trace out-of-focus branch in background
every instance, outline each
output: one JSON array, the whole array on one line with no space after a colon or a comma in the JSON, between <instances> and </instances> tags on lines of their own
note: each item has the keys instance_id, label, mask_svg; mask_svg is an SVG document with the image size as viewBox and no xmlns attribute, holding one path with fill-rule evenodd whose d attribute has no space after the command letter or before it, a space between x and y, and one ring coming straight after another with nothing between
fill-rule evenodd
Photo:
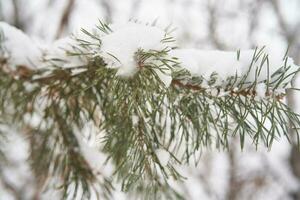
<instances>
[{"instance_id":1,"label":"out-of-focus branch in background","mask_svg":"<svg viewBox=\"0 0 300 200\"><path fill-rule=\"evenodd\" d=\"M226 45L222 42L220 40L217 33L218 21L217 11L218 7L218 2L214 2L208 1L207 6L207 7L209 14L208 22L210 41L212 42L213 46L217 47L218 49L223 50L227 49Z\"/></svg>"},{"instance_id":2,"label":"out-of-focus branch in background","mask_svg":"<svg viewBox=\"0 0 300 200\"><path fill-rule=\"evenodd\" d=\"M299 64L300 60L299 36L300 26L300 21L299 19L295 26L291 27L290 27L285 18L282 11L278 0L269 0L270 5L271 4L277 19L280 28L280 32L283 37L286 41L289 46L289 51L292 56L297 63ZM293 174L300 180L300 156L299 147L297 146L297 142L295 138L295 133L293 129L291 127L290 132L291 138L294 138L289 161ZM288 91L287 96L288 105L292 108L296 109L297 103L296 97L294 91ZM295 191L291 196L292 198L296 200L300 199L300 193L299 191ZM294 80L292 84L295 84ZM298 76L296 78L300 76L298 74Z\"/></svg>"},{"instance_id":3,"label":"out-of-focus branch in background","mask_svg":"<svg viewBox=\"0 0 300 200\"><path fill-rule=\"evenodd\" d=\"M113 14L112 4L111 4L110 0L100 0L100 2L105 11L105 20L107 23L111 23L112 22Z\"/></svg>"},{"instance_id":4,"label":"out-of-focus branch in background","mask_svg":"<svg viewBox=\"0 0 300 200\"><path fill-rule=\"evenodd\" d=\"M67 6L66 6L64 10L60 21L58 27L57 31L56 38L60 38L62 35L65 29L65 28L68 24L70 15L72 12L74 6L75 0L68 0Z\"/></svg>"}]
</instances>

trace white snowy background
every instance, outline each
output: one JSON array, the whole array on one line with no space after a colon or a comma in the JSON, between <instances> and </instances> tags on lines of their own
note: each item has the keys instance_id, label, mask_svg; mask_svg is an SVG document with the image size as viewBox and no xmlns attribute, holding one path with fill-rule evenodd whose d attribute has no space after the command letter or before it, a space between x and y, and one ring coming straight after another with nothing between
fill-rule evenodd
<instances>
[{"instance_id":1,"label":"white snowy background","mask_svg":"<svg viewBox=\"0 0 300 200\"><path fill-rule=\"evenodd\" d=\"M81 27L93 27L99 19L111 22L125 22L130 19L145 22L151 22L156 21L160 27L172 26L176 29L174 33L181 47L207 50L218 49L236 51L265 45L270 52L277 52L284 53L289 45L289 56L293 58L296 64L300 65L300 0L294 0L0 0L0 20L4 21L21 29L43 47L74 32L79 32ZM225 152L211 148L203 150L199 165L182 167L181 171L188 179L182 184L174 183L174 185L187 199L196 200L202 199L223 200L256 199L267 200L281 199L285 200L300 199L300 154L293 150L293 145L282 137L275 141L270 151L261 145L257 150L250 142L241 152L238 140L231 141L232 148ZM6 130L11 132L8 142L4 144L10 159L9 166L0 166L0 200L23 199L34 199L35 190L37 187L33 176L29 170L27 159L29 146L23 135L11 130ZM300 97L294 94L289 94L289 104L296 109ZM131 199L119 191L115 191L114 200ZM40 199L56 199L54 192L47 192ZM94 164L101 163L101 155L99 155L99 161ZM98 155L91 155L93 160Z\"/></svg>"}]
</instances>

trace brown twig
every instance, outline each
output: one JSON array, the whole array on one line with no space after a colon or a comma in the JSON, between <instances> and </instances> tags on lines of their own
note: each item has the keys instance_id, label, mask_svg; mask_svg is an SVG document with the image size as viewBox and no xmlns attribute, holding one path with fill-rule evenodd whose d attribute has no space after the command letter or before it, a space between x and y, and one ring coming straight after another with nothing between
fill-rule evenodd
<instances>
[{"instance_id":1,"label":"brown twig","mask_svg":"<svg viewBox=\"0 0 300 200\"><path fill-rule=\"evenodd\" d=\"M62 35L65 28L68 24L69 20L69 17L72 11L74 6L75 0L69 0L69 1L64 11L58 27L58 32L57 30L56 38L60 38Z\"/></svg>"},{"instance_id":2,"label":"brown twig","mask_svg":"<svg viewBox=\"0 0 300 200\"><path fill-rule=\"evenodd\" d=\"M186 84L183 83L179 80L174 79L173 81L172 79L171 85L189 89L197 91L204 91L207 89L198 85ZM254 90L246 89L239 90L237 91L235 90L231 89L224 92L229 92L230 95L241 96L250 96L255 97L257 94L258 93ZM278 100L282 100L285 95L286 94L280 94L275 96L275 98ZM268 97L272 96L272 93L267 91L265 95Z\"/></svg>"},{"instance_id":3,"label":"brown twig","mask_svg":"<svg viewBox=\"0 0 300 200\"><path fill-rule=\"evenodd\" d=\"M18 0L12 0L12 2L14 13L14 23L15 27L19 28L19 29L23 30L24 26L25 25L21 22L20 18L20 14L19 5L17 1Z\"/></svg>"},{"instance_id":4,"label":"brown twig","mask_svg":"<svg viewBox=\"0 0 300 200\"><path fill-rule=\"evenodd\" d=\"M23 66L18 66L16 70L13 70L7 71L8 67L2 68L5 72L14 77L17 77L23 79L30 79L34 73L34 71L25 66L21 65ZM69 74L64 72L62 69L59 73L56 73L50 76L44 77L38 78L40 79L35 79L34 82L36 82L47 83L57 79L62 80L68 79L74 77ZM204 92L208 88L204 88L199 85L195 85L187 83L187 84L184 83L177 79L173 79L171 83L171 85L196 91ZM229 93L230 95L239 96L250 97L248 96L255 97L257 94L257 92L248 88L239 90L235 90L231 88L229 90L225 90L225 92ZM276 100L282 100L286 95L282 93L275 96ZM272 97L273 93L269 91L268 90L265 94L266 97ZM139 60L138 65L140 69L144 67L143 62Z\"/></svg>"}]
</instances>

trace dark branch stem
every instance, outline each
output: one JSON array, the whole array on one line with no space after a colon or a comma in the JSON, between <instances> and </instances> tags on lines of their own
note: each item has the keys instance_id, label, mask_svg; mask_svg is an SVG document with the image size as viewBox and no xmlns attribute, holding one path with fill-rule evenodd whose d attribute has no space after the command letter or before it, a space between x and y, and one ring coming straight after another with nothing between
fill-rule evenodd
<instances>
[{"instance_id":1,"label":"dark branch stem","mask_svg":"<svg viewBox=\"0 0 300 200\"><path fill-rule=\"evenodd\" d=\"M188 89L198 91L204 91L207 89L202 87L201 86L189 84L185 84L183 83L179 80L174 79L171 83L173 86L177 86ZM225 92L229 92L230 95L242 96L249 97L247 96L251 96L253 97L257 95L257 92L254 90L245 89L237 91L236 91L232 89ZM285 95L286 94L280 94L275 96L275 98L278 100L282 100ZM266 96L271 96L272 94L273 93L267 92L266 91Z\"/></svg>"},{"instance_id":2,"label":"dark branch stem","mask_svg":"<svg viewBox=\"0 0 300 200\"><path fill-rule=\"evenodd\" d=\"M61 20L59 24L58 29L56 36L56 38L60 38L61 37L66 26L67 26L69 21L69 17L72 11L74 6L75 0L69 0L68 4L65 9L62 16Z\"/></svg>"}]
</instances>

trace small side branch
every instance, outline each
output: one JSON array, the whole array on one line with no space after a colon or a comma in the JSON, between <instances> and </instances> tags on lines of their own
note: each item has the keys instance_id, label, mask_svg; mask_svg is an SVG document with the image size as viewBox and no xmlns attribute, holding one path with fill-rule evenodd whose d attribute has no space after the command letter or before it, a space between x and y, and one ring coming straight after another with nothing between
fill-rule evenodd
<instances>
[{"instance_id":1,"label":"small side branch","mask_svg":"<svg viewBox=\"0 0 300 200\"><path fill-rule=\"evenodd\" d=\"M58 29L56 36L56 38L60 38L62 35L65 28L69 21L69 17L72 11L74 6L75 0L69 0L68 4L65 9L62 16L61 20L59 24Z\"/></svg>"}]
</instances>

